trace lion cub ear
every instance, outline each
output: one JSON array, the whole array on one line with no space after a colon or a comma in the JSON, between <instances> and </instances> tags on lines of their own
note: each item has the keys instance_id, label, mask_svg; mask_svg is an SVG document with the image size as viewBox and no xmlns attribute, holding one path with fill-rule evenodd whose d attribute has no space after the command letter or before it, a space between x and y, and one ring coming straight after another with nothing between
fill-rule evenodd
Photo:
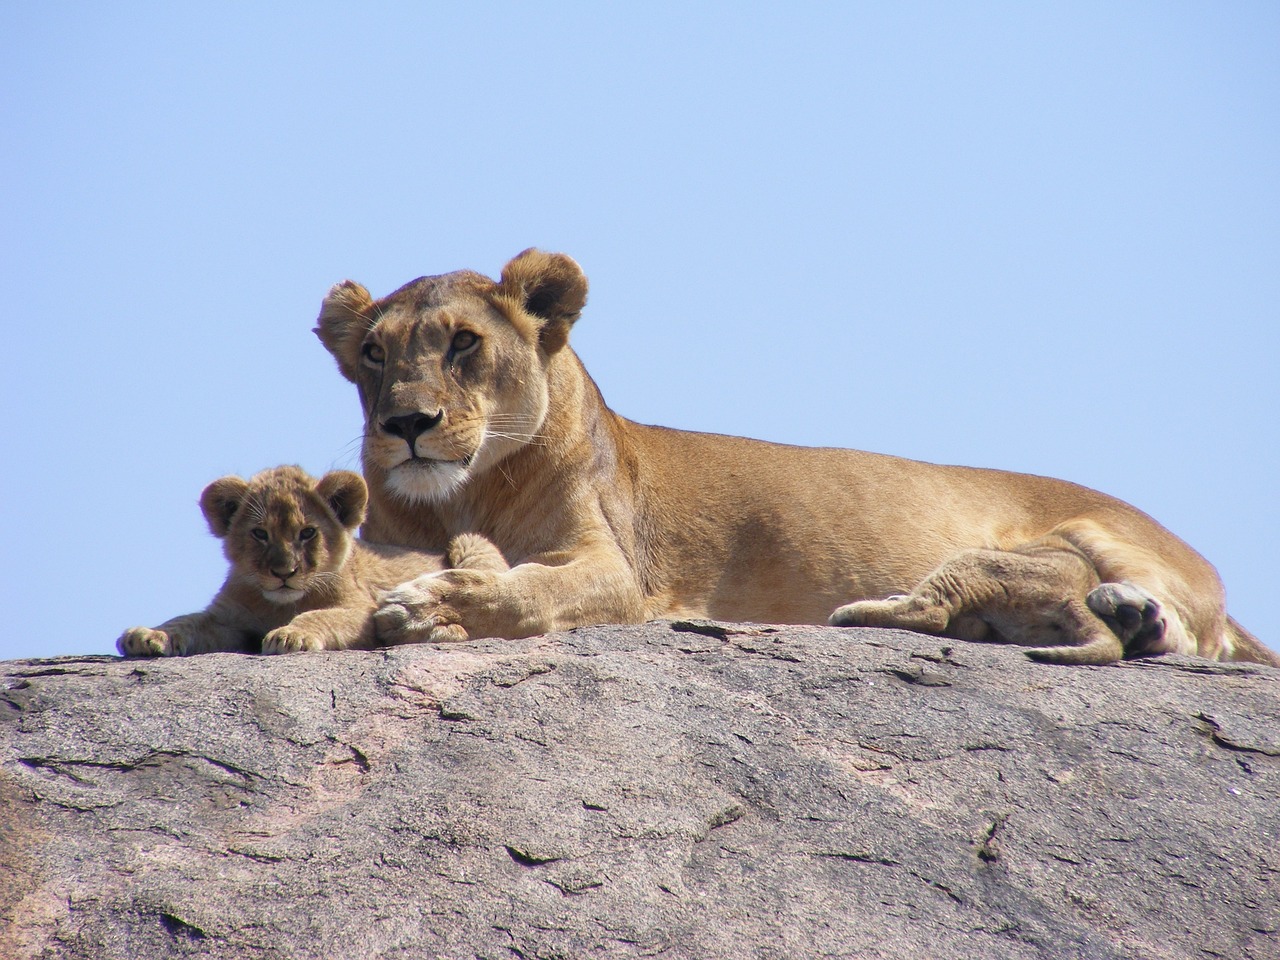
<instances>
[{"instance_id":1,"label":"lion cub ear","mask_svg":"<svg viewBox=\"0 0 1280 960\"><path fill-rule=\"evenodd\" d=\"M324 299L314 332L337 361L340 370L345 377L354 382L362 341L374 322L370 313L373 301L367 289L355 282L347 280L332 287Z\"/></svg>"},{"instance_id":2,"label":"lion cub ear","mask_svg":"<svg viewBox=\"0 0 1280 960\"><path fill-rule=\"evenodd\" d=\"M541 321L539 335L541 344L548 353L554 353L566 344L570 329L579 316L586 302L588 289L587 279L577 262L565 254L545 252L531 248L514 257L503 269L497 292L498 296Z\"/></svg>"},{"instance_id":3,"label":"lion cub ear","mask_svg":"<svg viewBox=\"0 0 1280 960\"><path fill-rule=\"evenodd\" d=\"M365 481L359 474L349 471L331 471L320 478L316 485L316 491L331 508L341 524L348 530L354 530L364 521L368 499L368 491Z\"/></svg>"},{"instance_id":4,"label":"lion cub ear","mask_svg":"<svg viewBox=\"0 0 1280 960\"><path fill-rule=\"evenodd\" d=\"M200 499L200 506L212 533L220 539L226 537L235 514L240 508L249 489L248 483L239 476L227 476L214 481L203 490Z\"/></svg>"}]
</instances>

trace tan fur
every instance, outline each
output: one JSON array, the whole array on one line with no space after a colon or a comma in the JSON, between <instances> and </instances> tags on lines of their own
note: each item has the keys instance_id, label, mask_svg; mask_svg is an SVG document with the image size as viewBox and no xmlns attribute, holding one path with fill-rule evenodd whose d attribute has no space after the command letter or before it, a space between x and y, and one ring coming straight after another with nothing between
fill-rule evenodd
<instances>
[{"instance_id":1,"label":"tan fur","mask_svg":"<svg viewBox=\"0 0 1280 960\"><path fill-rule=\"evenodd\" d=\"M863 622L1041 645L1036 656L1061 662L1103 662L1120 656L1173 651L1274 663L1274 656L1245 632L1227 626L1222 586L1213 568L1178 538L1129 505L1072 483L999 471L941 466L850 450L804 448L634 424L609 410L566 339L586 300L587 281L570 257L530 250L513 259L496 283L470 271L418 279L379 301L350 280L333 288L323 304L316 332L359 390L366 420L363 466L371 491L365 535L375 540L440 550L458 533L482 533L516 565L508 571L454 571L412 581L391 592L376 617L379 636L389 642L414 642L455 635L519 637L586 624L681 616L791 623ZM870 608L857 602L909 596Z\"/></svg>"},{"instance_id":2,"label":"tan fur","mask_svg":"<svg viewBox=\"0 0 1280 960\"><path fill-rule=\"evenodd\" d=\"M352 534L364 519L368 496L363 478L348 471L333 471L316 481L297 467L287 466L264 471L247 480L227 476L211 483L201 494L201 507L212 532L221 539L231 568L223 587L204 611L171 619L156 628L134 627L118 638L117 649L125 656L186 655L217 651L257 651L277 653L301 650L368 648L376 645L372 616L385 589L410 578L444 569L442 554L357 541ZM486 539L469 534L448 545L453 564L491 571L508 569L499 552ZM459 629L451 639L466 639Z\"/></svg>"}]
</instances>

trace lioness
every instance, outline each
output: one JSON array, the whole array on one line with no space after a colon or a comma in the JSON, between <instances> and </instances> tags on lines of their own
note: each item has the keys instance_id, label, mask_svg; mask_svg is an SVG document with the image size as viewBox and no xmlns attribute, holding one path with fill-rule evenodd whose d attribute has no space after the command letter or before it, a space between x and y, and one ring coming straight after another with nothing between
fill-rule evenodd
<instances>
[{"instance_id":1,"label":"lioness","mask_svg":"<svg viewBox=\"0 0 1280 960\"><path fill-rule=\"evenodd\" d=\"M375 646L373 619L380 592L407 579L445 567L441 554L357 541L352 534L364 519L368 496L363 477L348 471L331 471L317 481L295 466L284 466L260 472L247 481L231 475L212 482L202 493L199 504L213 534L222 539L230 568L225 584L204 611L174 618L155 628L133 627L117 640L118 651L124 656L170 656L222 651L260 650L265 653ZM449 542L449 565L499 571L509 569L494 546L476 535L464 535Z\"/></svg>"},{"instance_id":2,"label":"lioness","mask_svg":"<svg viewBox=\"0 0 1280 960\"><path fill-rule=\"evenodd\" d=\"M612 412L567 342L587 298L587 280L570 257L528 249L506 265L498 282L469 271L419 278L379 301L351 280L333 286L323 303L315 332L358 388L366 423L362 466L372 491L364 535L373 540L438 550L460 532L489 537L516 566L507 571L456 571L414 580L391 592L376 616L378 634L387 642L435 641L459 635L515 638L587 624L684 616L785 623L875 624L1040 647L1032 655L1057 662L1109 662L1126 655L1179 651L1211 657L1278 663L1265 647L1225 615L1223 587L1211 565L1149 517L1120 501L1068 482L992 470L942 466L850 450L804 448L636 424Z\"/></svg>"}]
</instances>

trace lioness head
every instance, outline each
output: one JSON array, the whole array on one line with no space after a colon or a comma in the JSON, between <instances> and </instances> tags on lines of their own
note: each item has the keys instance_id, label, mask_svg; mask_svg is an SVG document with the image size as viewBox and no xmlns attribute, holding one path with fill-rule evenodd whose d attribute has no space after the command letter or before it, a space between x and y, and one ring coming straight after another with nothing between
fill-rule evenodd
<instances>
[{"instance_id":1,"label":"lioness head","mask_svg":"<svg viewBox=\"0 0 1280 960\"><path fill-rule=\"evenodd\" d=\"M438 501L522 446L535 441L548 407L547 365L567 341L569 330L585 304L588 283L577 263L565 255L526 250L506 265L498 282L470 271L420 278L375 302L361 285L347 281L332 288L322 306L315 332L337 360L342 373L358 386L366 419L364 450L366 472L383 472L389 490L411 501Z\"/></svg>"},{"instance_id":2,"label":"lioness head","mask_svg":"<svg viewBox=\"0 0 1280 960\"><path fill-rule=\"evenodd\" d=\"M316 481L298 467L286 466L260 472L247 481L231 475L212 482L201 494L200 505L212 532L224 541L224 551L231 566L229 578L258 591L273 604L295 603L307 594L321 589L344 565L352 544L352 532L363 521L369 493L362 477L350 471L333 471Z\"/></svg>"}]
</instances>

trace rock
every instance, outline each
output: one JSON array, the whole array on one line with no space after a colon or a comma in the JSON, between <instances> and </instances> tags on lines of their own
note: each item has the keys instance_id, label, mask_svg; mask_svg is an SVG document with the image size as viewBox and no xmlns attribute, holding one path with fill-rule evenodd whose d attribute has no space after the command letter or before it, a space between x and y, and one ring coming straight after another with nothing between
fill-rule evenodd
<instances>
[{"instance_id":1,"label":"rock","mask_svg":"<svg viewBox=\"0 0 1280 960\"><path fill-rule=\"evenodd\" d=\"M1280 953L1280 670L1175 656L1094 668L1033 664L1015 650L890 631L694 623L596 627L522 641L272 657L223 654L158 661L81 658L6 662L0 697L0 956L12 958L398 958L740 957L1278 958Z\"/></svg>"}]
</instances>

